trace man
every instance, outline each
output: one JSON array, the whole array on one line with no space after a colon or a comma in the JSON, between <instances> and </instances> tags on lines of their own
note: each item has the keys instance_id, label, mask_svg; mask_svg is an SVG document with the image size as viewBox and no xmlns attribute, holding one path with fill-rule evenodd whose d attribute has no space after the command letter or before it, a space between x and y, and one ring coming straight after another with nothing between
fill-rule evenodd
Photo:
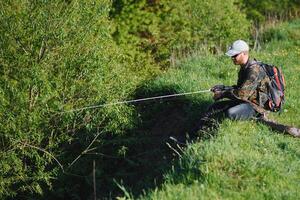
<instances>
[{"instance_id":1,"label":"man","mask_svg":"<svg viewBox=\"0 0 300 200\"><path fill-rule=\"evenodd\" d=\"M216 85L211 89L214 94L213 99L214 97L215 102L210 106L208 110L201 119L201 127L211 119L218 117L221 115L231 119L237 120L241 120L253 118L258 116L264 112L266 107L266 104L268 100L267 89L267 85L269 80L264 70L256 61L249 58L249 46L245 41L241 40L237 40L231 45L226 53L227 56L231 57L234 64L240 66L240 71L239 69L237 84L232 86ZM220 100L228 97L229 100Z\"/></svg>"}]
</instances>

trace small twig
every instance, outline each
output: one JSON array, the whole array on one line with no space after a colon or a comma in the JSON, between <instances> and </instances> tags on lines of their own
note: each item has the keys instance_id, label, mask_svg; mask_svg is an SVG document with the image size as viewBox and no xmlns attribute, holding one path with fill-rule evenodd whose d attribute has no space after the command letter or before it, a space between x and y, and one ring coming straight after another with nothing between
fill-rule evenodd
<instances>
[{"instance_id":1,"label":"small twig","mask_svg":"<svg viewBox=\"0 0 300 200\"><path fill-rule=\"evenodd\" d=\"M174 141L174 142L178 144L187 146L188 145L182 142L179 142L175 137L171 136L168 138Z\"/></svg>"},{"instance_id":2,"label":"small twig","mask_svg":"<svg viewBox=\"0 0 300 200\"><path fill-rule=\"evenodd\" d=\"M93 152L95 153L86 153L84 154L91 155L98 155L104 157L116 159L121 159L121 157L112 156L97 152Z\"/></svg>"},{"instance_id":3,"label":"small twig","mask_svg":"<svg viewBox=\"0 0 300 200\"><path fill-rule=\"evenodd\" d=\"M15 38L16 41L21 47L26 54L30 54L32 53L28 52L28 49L27 51L25 47L18 37Z\"/></svg>"},{"instance_id":4,"label":"small twig","mask_svg":"<svg viewBox=\"0 0 300 200\"><path fill-rule=\"evenodd\" d=\"M26 143L20 142L20 144L21 144L28 147L36 149L43 152L44 153L48 155L55 160L62 170L64 173L64 170L63 165L59 162L57 158L47 151L46 150L39 147L34 146Z\"/></svg>"},{"instance_id":5,"label":"small twig","mask_svg":"<svg viewBox=\"0 0 300 200\"><path fill-rule=\"evenodd\" d=\"M93 140L87 147L84 151L79 154L71 163L68 167L69 168L80 158L85 154L86 154L90 151L89 147L90 148L102 132L99 132L99 128L97 128L97 131L98 133Z\"/></svg>"},{"instance_id":6,"label":"small twig","mask_svg":"<svg viewBox=\"0 0 300 200\"><path fill-rule=\"evenodd\" d=\"M94 196L94 200L98 199L97 198L96 191L96 169L95 171L96 165L95 160L93 160L93 184Z\"/></svg>"},{"instance_id":7,"label":"small twig","mask_svg":"<svg viewBox=\"0 0 300 200\"><path fill-rule=\"evenodd\" d=\"M125 195L125 199L133 199L131 194L128 192L123 184L123 183L122 179L120 184L114 179L113 178L114 183L118 186L116 187L120 187L118 188L121 189L121 190L124 194Z\"/></svg>"},{"instance_id":8,"label":"small twig","mask_svg":"<svg viewBox=\"0 0 300 200\"><path fill-rule=\"evenodd\" d=\"M76 116L74 117L74 121L73 121L72 134L75 135L75 131L76 131L76 125L78 125L76 124L77 121L76 121ZM75 114L76 115L76 114Z\"/></svg>"},{"instance_id":9,"label":"small twig","mask_svg":"<svg viewBox=\"0 0 300 200\"><path fill-rule=\"evenodd\" d=\"M44 38L42 41L41 48L40 48L38 57L37 62L40 62L44 55L46 50L46 41L45 43Z\"/></svg>"},{"instance_id":10,"label":"small twig","mask_svg":"<svg viewBox=\"0 0 300 200\"><path fill-rule=\"evenodd\" d=\"M69 164L68 168L70 168L83 154L84 156L84 152L83 152L77 156L71 163L72 164Z\"/></svg>"},{"instance_id":11,"label":"small twig","mask_svg":"<svg viewBox=\"0 0 300 200\"><path fill-rule=\"evenodd\" d=\"M166 145L172 150L181 158L182 158L181 154L174 148L168 143L166 141Z\"/></svg>"},{"instance_id":12,"label":"small twig","mask_svg":"<svg viewBox=\"0 0 300 200\"><path fill-rule=\"evenodd\" d=\"M28 46L31 44L26 44L22 43L19 37L15 37L15 40L17 43L26 54L30 56L34 56L35 54L33 50Z\"/></svg>"},{"instance_id":13,"label":"small twig","mask_svg":"<svg viewBox=\"0 0 300 200\"><path fill-rule=\"evenodd\" d=\"M39 91L38 88L34 87L34 85L32 86L30 86L29 91L29 110L31 111L35 105L37 101L39 95Z\"/></svg>"},{"instance_id":14,"label":"small twig","mask_svg":"<svg viewBox=\"0 0 300 200\"><path fill-rule=\"evenodd\" d=\"M96 147L89 149L85 151L86 154L91 151L93 151L97 149L99 147Z\"/></svg>"},{"instance_id":15,"label":"small twig","mask_svg":"<svg viewBox=\"0 0 300 200\"><path fill-rule=\"evenodd\" d=\"M183 153L184 153L184 150L182 149L183 148L178 145L180 144L176 144L177 148Z\"/></svg>"}]
</instances>

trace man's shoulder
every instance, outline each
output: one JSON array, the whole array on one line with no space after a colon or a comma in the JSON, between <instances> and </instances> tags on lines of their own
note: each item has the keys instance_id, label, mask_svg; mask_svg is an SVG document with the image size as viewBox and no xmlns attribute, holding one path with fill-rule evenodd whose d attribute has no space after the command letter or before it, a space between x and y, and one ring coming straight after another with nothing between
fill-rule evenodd
<instances>
[{"instance_id":1,"label":"man's shoulder","mask_svg":"<svg viewBox=\"0 0 300 200\"><path fill-rule=\"evenodd\" d=\"M258 67L260 67L262 62L257 60L254 58L254 59L247 61L249 62L248 66L253 68Z\"/></svg>"},{"instance_id":2,"label":"man's shoulder","mask_svg":"<svg viewBox=\"0 0 300 200\"><path fill-rule=\"evenodd\" d=\"M263 80L264 79L268 80L266 72L262 66L262 62L254 60L251 64L250 66L249 64L248 72L249 76L258 77L259 77L259 80Z\"/></svg>"},{"instance_id":3,"label":"man's shoulder","mask_svg":"<svg viewBox=\"0 0 300 200\"><path fill-rule=\"evenodd\" d=\"M264 71L262 67L261 68L262 63L261 61L257 61L255 58L254 60L250 60L249 62L248 69L251 71L263 72Z\"/></svg>"}]
</instances>

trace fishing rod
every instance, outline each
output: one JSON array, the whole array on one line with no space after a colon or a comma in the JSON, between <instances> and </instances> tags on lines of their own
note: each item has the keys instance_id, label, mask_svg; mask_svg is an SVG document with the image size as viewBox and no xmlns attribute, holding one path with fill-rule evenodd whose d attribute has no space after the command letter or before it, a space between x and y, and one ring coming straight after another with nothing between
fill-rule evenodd
<instances>
[{"instance_id":1,"label":"fishing rod","mask_svg":"<svg viewBox=\"0 0 300 200\"><path fill-rule=\"evenodd\" d=\"M122 101L109 103L97 105L95 105L84 107L77 109L70 110L66 111L61 112L63 113L68 113L81 111L91 109L96 109L98 108L111 106L116 105L126 104L138 102L153 100L160 99L175 97L182 96L190 95L195 94L211 92L211 89L205 89L207 90L202 90L198 91L181 93L166 95L150 97L137 99L129 100Z\"/></svg>"}]
</instances>

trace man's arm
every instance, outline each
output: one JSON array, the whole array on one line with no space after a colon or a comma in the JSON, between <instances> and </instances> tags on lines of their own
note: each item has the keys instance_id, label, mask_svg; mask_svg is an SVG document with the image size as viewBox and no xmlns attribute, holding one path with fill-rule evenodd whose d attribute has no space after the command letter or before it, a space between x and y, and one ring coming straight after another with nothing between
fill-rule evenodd
<instances>
[{"instance_id":1,"label":"man's arm","mask_svg":"<svg viewBox=\"0 0 300 200\"><path fill-rule=\"evenodd\" d=\"M254 96L255 93L258 85L262 79L262 75L260 71L260 66L258 65L253 65L247 69L247 73L246 78L243 82L239 87L235 85L231 86L217 85L212 88L212 90L214 93L214 99L216 100L224 98L235 99L239 99L245 101L251 101L255 99L256 99L256 95Z\"/></svg>"},{"instance_id":2,"label":"man's arm","mask_svg":"<svg viewBox=\"0 0 300 200\"><path fill-rule=\"evenodd\" d=\"M247 101L248 100L252 100L257 97L251 98L256 91L258 85L261 79L260 74L260 69L258 65L253 65L255 66L251 66L248 70L247 68L248 71L246 80L244 81L240 87L232 90L231 93L234 97L238 99Z\"/></svg>"}]
</instances>

